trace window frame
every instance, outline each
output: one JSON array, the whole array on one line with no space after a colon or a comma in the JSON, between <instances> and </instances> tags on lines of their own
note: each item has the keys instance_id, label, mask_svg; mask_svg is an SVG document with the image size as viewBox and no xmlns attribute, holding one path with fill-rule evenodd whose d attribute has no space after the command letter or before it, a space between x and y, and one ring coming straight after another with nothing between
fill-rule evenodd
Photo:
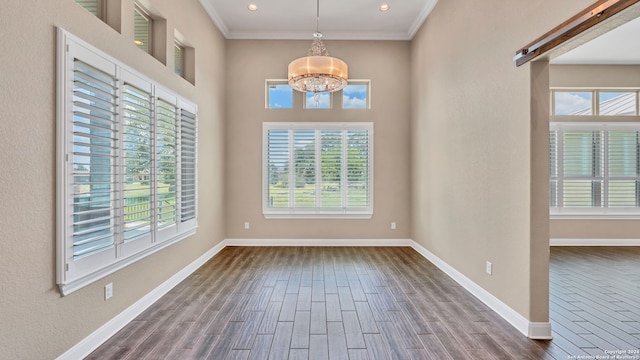
<instances>
[{"instance_id":1,"label":"window frame","mask_svg":"<svg viewBox=\"0 0 640 360\"><path fill-rule=\"evenodd\" d=\"M186 64L185 57L186 47L182 43L175 39L174 44L174 73L185 79L185 70ZM179 54L179 61L176 61L178 52Z\"/></svg>"},{"instance_id":2,"label":"window frame","mask_svg":"<svg viewBox=\"0 0 640 360\"><path fill-rule=\"evenodd\" d=\"M617 87L587 88L570 87L552 87L550 93L550 115L552 118L552 122L590 121L589 118L600 117L594 121L609 122L619 122L630 121L625 118L631 118L640 116L640 88L632 87L633 88ZM617 115L604 115L600 114L600 93L610 93L612 92L631 93L635 93L635 114ZM571 92L591 93L591 114L571 115L573 114L562 115L556 114L556 93L568 93Z\"/></svg>"},{"instance_id":3,"label":"window frame","mask_svg":"<svg viewBox=\"0 0 640 360\"><path fill-rule=\"evenodd\" d=\"M56 201L56 280L61 292L65 296L170 245L195 234L197 227L197 204L194 216L182 221L180 214L182 208L181 157L181 114L184 110L194 115L196 139L191 142L197 143L197 105L183 98L63 29L58 28L57 61L57 94ZM152 117L150 141L150 171L151 193L150 198L152 217L150 234L124 241L126 201L125 146L121 145L126 141L123 135L116 135L110 154L115 159L108 165L114 169L107 173L114 185L108 188L111 194L108 209L112 213L114 232L112 243L104 250L97 251L81 256L74 252L74 223L77 227L79 222L73 218L80 210L74 209L74 166L78 160L73 155L79 156L74 131L74 103L78 102L78 96L74 95L74 64L76 60L113 77L115 83L114 98L116 110L109 121L115 134L124 134L125 129L123 92L126 84L148 92L152 100L151 111ZM155 138L157 133L156 104L159 96L173 102L178 110L176 115L175 160L176 198L174 205L177 213L175 223L158 232L157 225L157 160ZM197 199L197 165L195 166L195 188ZM193 163L197 164L197 152L192 151ZM99 156L91 150L88 156Z\"/></svg>"},{"instance_id":4,"label":"window frame","mask_svg":"<svg viewBox=\"0 0 640 360\"><path fill-rule=\"evenodd\" d=\"M107 1L105 0L92 0L91 2L95 3L96 11L95 13L87 8L87 6L85 6L86 0L85 1L79 0L75 0L76 2L77 3L91 13L104 22L106 22L107 18Z\"/></svg>"},{"instance_id":5,"label":"window frame","mask_svg":"<svg viewBox=\"0 0 640 360\"><path fill-rule=\"evenodd\" d=\"M305 122L263 122L263 157L262 161L263 169L262 179L263 193L263 214L265 218L314 219L369 219L373 216L374 206L374 128L373 122L317 122L313 123ZM350 208L346 206L336 207L323 207L319 206L309 207L289 207L275 208L269 206L269 187L270 183L269 160L269 130L287 130L291 132L295 130L312 130L317 132L324 130L340 130L342 138L346 137L345 132L353 130L366 130L368 142L367 152L367 206ZM347 164L342 161L341 170L341 179L345 178ZM287 188L290 193L295 190L295 180L287 182L291 184ZM347 188L341 186L341 196L344 200ZM340 154L342 159L346 159L349 153L344 151ZM289 149L293 147L292 139L288 138ZM289 151L289 162L293 159L294 153ZM319 187L321 182L316 179L315 186ZM342 141L342 148L346 148L347 144ZM289 179L296 174L290 172ZM317 154L316 160L322 155ZM317 167L316 174L320 171Z\"/></svg>"},{"instance_id":6,"label":"window frame","mask_svg":"<svg viewBox=\"0 0 640 360\"><path fill-rule=\"evenodd\" d=\"M138 2L135 2L134 9L134 23L133 21L134 29L134 44L139 48L149 54L153 56L154 52L154 19L150 12ZM135 18L135 14L138 14L147 21L148 43L147 49L142 48L142 44L137 44L138 39L136 39L135 32L136 23Z\"/></svg>"},{"instance_id":7,"label":"window frame","mask_svg":"<svg viewBox=\"0 0 640 360\"><path fill-rule=\"evenodd\" d=\"M363 79L354 79L352 80L348 80L348 85L346 86L353 85L362 85L366 86L366 100L365 98L366 103L365 107L345 107L344 99L345 97L344 91L346 88L342 90L342 109L349 110L367 110L371 109L371 80Z\"/></svg>"},{"instance_id":8,"label":"window frame","mask_svg":"<svg viewBox=\"0 0 640 360\"><path fill-rule=\"evenodd\" d=\"M286 79L265 79L265 109L274 110L289 110L295 108L294 89L290 88ZM291 107L270 107L271 100L270 95L270 90L271 86L277 86L282 85L288 86L291 91Z\"/></svg>"},{"instance_id":9,"label":"window frame","mask_svg":"<svg viewBox=\"0 0 640 360\"><path fill-rule=\"evenodd\" d=\"M625 115L624 118L631 118L637 121L617 122L564 122L554 121L550 123L550 139L555 130L556 148L552 150L550 142L550 189L552 191L551 182L556 180L556 206L552 206L550 201L550 219L640 219L640 206L626 208L622 207L608 207L609 197L609 182L619 180L631 180L633 176L609 176L609 132L623 130L640 132L640 117ZM563 182L574 178L563 175L563 163L564 149L562 131L573 131L602 131L602 164L598 164L602 167L602 176L584 177L579 180L589 180L602 181L602 192L601 207L563 207ZM556 168L555 172L556 176L552 177L554 161L551 157L552 153L556 155L555 162ZM640 144L636 144L636 151L640 151ZM640 173L634 178L640 182ZM550 197L553 196L550 191Z\"/></svg>"}]
</instances>

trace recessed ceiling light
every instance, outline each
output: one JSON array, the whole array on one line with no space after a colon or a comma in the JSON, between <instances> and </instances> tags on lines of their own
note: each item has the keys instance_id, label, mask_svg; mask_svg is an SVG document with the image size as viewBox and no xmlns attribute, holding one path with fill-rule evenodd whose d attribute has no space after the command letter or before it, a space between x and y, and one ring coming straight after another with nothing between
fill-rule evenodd
<instances>
[{"instance_id":1,"label":"recessed ceiling light","mask_svg":"<svg viewBox=\"0 0 640 360\"><path fill-rule=\"evenodd\" d=\"M138 40L134 40L134 44L138 45L139 46L143 45L144 43L142 41Z\"/></svg>"},{"instance_id":2,"label":"recessed ceiling light","mask_svg":"<svg viewBox=\"0 0 640 360\"><path fill-rule=\"evenodd\" d=\"M390 8L391 7L387 4L382 4L379 8L380 11L385 12L389 10Z\"/></svg>"},{"instance_id":3,"label":"recessed ceiling light","mask_svg":"<svg viewBox=\"0 0 640 360\"><path fill-rule=\"evenodd\" d=\"M248 10L252 11L256 11L258 8L256 4L255 4L252 3L247 6Z\"/></svg>"}]
</instances>

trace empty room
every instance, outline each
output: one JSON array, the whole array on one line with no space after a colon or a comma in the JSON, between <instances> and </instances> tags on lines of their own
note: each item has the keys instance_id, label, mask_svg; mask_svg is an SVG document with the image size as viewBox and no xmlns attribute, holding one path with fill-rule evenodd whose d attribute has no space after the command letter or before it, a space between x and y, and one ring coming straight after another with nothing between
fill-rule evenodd
<instances>
[{"instance_id":1,"label":"empty room","mask_svg":"<svg viewBox=\"0 0 640 360\"><path fill-rule=\"evenodd\" d=\"M0 359L501 359L640 358L639 263L640 176L639 57L635 46L604 37L640 16L639 0L444 1L230 0L3 0L0 9L2 141L0 256ZM608 59L587 58L580 46L599 39L613 48L589 50Z\"/></svg>"}]
</instances>

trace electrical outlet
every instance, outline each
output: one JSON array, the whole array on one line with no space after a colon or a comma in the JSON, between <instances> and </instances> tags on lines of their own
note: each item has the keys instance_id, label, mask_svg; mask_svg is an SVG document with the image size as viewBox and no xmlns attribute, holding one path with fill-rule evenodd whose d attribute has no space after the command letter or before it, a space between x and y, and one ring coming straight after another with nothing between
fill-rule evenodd
<instances>
[{"instance_id":1,"label":"electrical outlet","mask_svg":"<svg viewBox=\"0 0 640 360\"><path fill-rule=\"evenodd\" d=\"M245 222L244 225L244 229L246 230L250 229L250 224L249 222Z\"/></svg>"},{"instance_id":2,"label":"electrical outlet","mask_svg":"<svg viewBox=\"0 0 640 360\"><path fill-rule=\"evenodd\" d=\"M488 261L486 263L486 273L490 275L492 275L492 263Z\"/></svg>"},{"instance_id":3,"label":"electrical outlet","mask_svg":"<svg viewBox=\"0 0 640 360\"><path fill-rule=\"evenodd\" d=\"M104 286L104 294L105 300L106 300L110 299L113 295L113 285L114 284L110 283Z\"/></svg>"},{"instance_id":4,"label":"electrical outlet","mask_svg":"<svg viewBox=\"0 0 640 360\"><path fill-rule=\"evenodd\" d=\"M394 230L396 229L396 222L391 222L391 229Z\"/></svg>"}]
</instances>

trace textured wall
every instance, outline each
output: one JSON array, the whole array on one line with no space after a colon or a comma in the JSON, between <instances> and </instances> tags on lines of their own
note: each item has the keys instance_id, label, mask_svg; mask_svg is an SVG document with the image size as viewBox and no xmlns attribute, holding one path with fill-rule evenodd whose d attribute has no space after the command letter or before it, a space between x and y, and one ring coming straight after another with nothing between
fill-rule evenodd
<instances>
[{"instance_id":1,"label":"textured wall","mask_svg":"<svg viewBox=\"0 0 640 360\"><path fill-rule=\"evenodd\" d=\"M178 29L196 49L196 87L174 74L171 55L166 66L133 46L133 31L124 20L121 34L112 29L71 0L5 0L0 7L0 84L1 161L0 182L0 335L0 357L15 359L49 359L57 357L215 245L224 238L223 186L224 136L224 40L196 0L153 0L154 9L167 19L168 44L172 44L173 28ZM185 240L65 297L61 297L55 282L55 137L56 26L60 26L199 105L199 177L200 182L199 211L200 226L197 235ZM114 297L106 302L103 298L103 286L110 281L114 286ZM133 9L133 0L123 0L123 9Z\"/></svg>"},{"instance_id":2,"label":"textured wall","mask_svg":"<svg viewBox=\"0 0 640 360\"><path fill-rule=\"evenodd\" d=\"M409 162L409 41L325 41L330 54L344 60L349 66L349 77L353 79L371 79L371 110L334 108L330 110L302 109L302 94L294 93L297 109L264 109L265 79L286 79L288 62L305 55L312 41L267 41L229 40L227 48L228 82L227 110L227 238L264 238L268 239L299 238L326 239L357 238L361 239L378 238L386 239L409 238L410 167ZM262 212L262 123L282 121L322 122L327 121L365 121L374 123L374 214L372 220L305 220L265 219ZM397 222L397 230L390 230L391 221ZM247 220L251 225L250 230L244 230L244 224Z\"/></svg>"},{"instance_id":3,"label":"textured wall","mask_svg":"<svg viewBox=\"0 0 640 360\"><path fill-rule=\"evenodd\" d=\"M412 42L412 118L411 123L412 163L412 238L532 322L548 322L545 276L535 273L548 267L548 246L538 246L548 240L531 229L538 226L548 227L548 219L532 213L532 208L540 208L531 200L532 181L540 181L540 177L532 173L532 156L545 156L531 151L540 148L532 144L531 65L516 68L512 59L515 51L562 22L591 3L586 0L556 1L480 1L440 1ZM484 272L486 260L493 262L493 276Z\"/></svg>"}]
</instances>

